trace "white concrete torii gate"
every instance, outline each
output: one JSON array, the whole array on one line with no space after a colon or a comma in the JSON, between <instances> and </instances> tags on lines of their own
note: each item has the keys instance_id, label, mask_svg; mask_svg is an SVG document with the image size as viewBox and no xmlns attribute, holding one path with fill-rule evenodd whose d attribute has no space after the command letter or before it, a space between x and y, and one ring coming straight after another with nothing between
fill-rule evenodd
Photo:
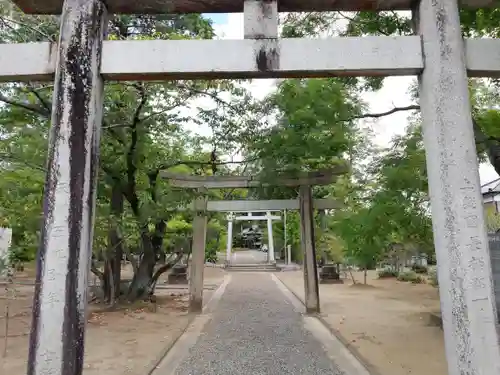
<instances>
[{"instance_id":1,"label":"white concrete torii gate","mask_svg":"<svg viewBox=\"0 0 500 375\"><path fill-rule=\"evenodd\" d=\"M252 215L254 213L249 211L247 215L239 216L234 216L234 212L230 212L227 217L228 223L228 228L226 254L226 261L228 265L232 263L232 251L233 229L233 221L267 221L268 241L268 263L275 263L275 256L273 235L272 220L281 220L281 216L272 215L270 211L266 211L266 215L262 216Z\"/></svg>"},{"instance_id":2,"label":"white concrete torii gate","mask_svg":"<svg viewBox=\"0 0 500 375\"><path fill-rule=\"evenodd\" d=\"M457 0L279 0L217 0L206 2L178 0L12 0L28 14L61 14L60 39L58 45L47 42L12 44L0 44L0 81L54 81L51 136L49 142L47 182L44 191L44 219L39 254L28 375L81 375L83 365L86 294L92 241L100 130L103 102L103 79L125 80L318 77L339 75L346 76L419 75L420 97L436 253L438 262L441 304L449 374L500 374L500 351L490 258L485 226L467 82L467 77L500 77L500 41L496 39L462 39ZM245 13L244 40L194 40L104 41L107 12L132 14L238 12ZM278 12L299 11L354 11L412 10L415 36L308 39L278 39ZM461 0L461 4L468 7L499 7L496 0Z\"/></svg>"}]
</instances>

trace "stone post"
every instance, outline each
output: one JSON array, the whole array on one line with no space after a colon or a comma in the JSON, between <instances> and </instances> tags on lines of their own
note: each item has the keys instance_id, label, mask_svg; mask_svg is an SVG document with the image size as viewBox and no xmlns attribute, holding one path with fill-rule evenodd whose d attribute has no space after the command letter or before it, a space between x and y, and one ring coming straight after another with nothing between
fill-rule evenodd
<instances>
[{"instance_id":1,"label":"stone post","mask_svg":"<svg viewBox=\"0 0 500 375\"><path fill-rule=\"evenodd\" d=\"M203 279L205 260L206 232L207 232L207 218L206 214L207 204L207 200L205 196L201 196L196 199L194 204L195 214L193 224L193 240L192 257L190 269L189 290L190 297L189 304L189 312L199 313L202 311L203 303Z\"/></svg>"},{"instance_id":2,"label":"stone post","mask_svg":"<svg viewBox=\"0 0 500 375\"><path fill-rule=\"evenodd\" d=\"M56 67L46 178L43 203L43 219L40 244L37 256L37 270L33 309L33 318L29 346L28 375L81 375L83 367L88 280L90 269L98 163L100 128L102 119L103 83L100 74L102 43L105 32L106 10L104 2L97 0L66 0L63 5Z\"/></svg>"},{"instance_id":3,"label":"stone post","mask_svg":"<svg viewBox=\"0 0 500 375\"><path fill-rule=\"evenodd\" d=\"M287 211L285 208L284 213L284 220L283 224L284 228L284 249L286 260L286 264L290 264L290 259L288 258L287 247Z\"/></svg>"},{"instance_id":4,"label":"stone post","mask_svg":"<svg viewBox=\"0 0 500 375\"><path fill-rule=\"evenodd\" d=\"M423 124L423 132L427 163L435 249L437 258L440 296L446 352L448 363L448 375L477 374L500 374L500 348L496 325L497 317L493 288L491 265L488 247L478 169L478 165L472 121L463 41L459 18L457 0L421 0L414 13L417 32L421 35L425 68L420 77L420 102Z\"/></svg>"},{"instance_id":5,"label":"stone post","mask_svg":"<svg viewBox=\"0 0 500 375\"><path fill-rule=\"evenodd\" d=\"M319 313L320 311L318 276L316 257L314 233L314 222L313 211L312 192L310 186L300 186L299 194L300 206L300 221L301 245L303 253L304 262L303 266L304 274L305 297L306 313Z\"/></svg>"},{"instance_id":6,"label":"stone post","mask_svg":"<svg viewBox=\"0 0 500 375\"><path fill-rule=\"evenodd\" d=\"M10 272L11 266L9 259L9 249L11 244L12 236L12 228L4 228L0 227L0 278L7 276Z\"/></svg>"},{"instance_id":7,"label":"stone post","mask_svg":"<svg viewBox=\"0 0 500 375\"><path fill-rule=\"evenodd\" d=\"M267 219L268 240L268 261L273 264L276 262L275 259L274 248L273 229L271 216L271 212L267 211L266 213Z\"/></svg>"},{"instance_id":8,"label":"stone post","mask_svg":"<svg viewBox=\"0 0 500 375\"><path fill-rule=\"evenodd\" d=\"M491 234L488 236L489 242L490 257L492 269L492 273L494 285L494 291L498 318L497 323L500 323L500 235L495 234Z\"/></svg>"},{"instance_id":9,"label":"stone post","mask_svg":"<svg viewBox=\"0 0 500 375\"><path fill-rule=\"evenodd\" d=\"M228 223L227 238L226 259L226 264L229 265L231 264L232 255L232 251L233 231L233 224L234 217L233 213L229 213L227 217Z\"/></svg>"}]
</instances>

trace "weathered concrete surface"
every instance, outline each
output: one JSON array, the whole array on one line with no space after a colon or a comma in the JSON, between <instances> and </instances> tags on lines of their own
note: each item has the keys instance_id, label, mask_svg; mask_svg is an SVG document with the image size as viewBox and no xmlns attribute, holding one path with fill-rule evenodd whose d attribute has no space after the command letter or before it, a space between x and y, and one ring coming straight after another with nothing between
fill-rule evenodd
<instances>
[{"instance_id":1,"label":"weathered concrete surface","mask_svg":"<svg viewBox=\"0 0 500 375\"><path fill-rule=\"evenodd\" d=\"M294 78L344 76L402 76L419 74L424 67L423 63L421 39L416 36L388 37L383 36L365 36L360 37L316 39L300 38L279 39L280 66L278 71L261 71L256 68L255 57L264 42L257 40L128 40L103 42L102 78L115 81L130 81L134 80L155 81L181 79ZM52 81L55 69L55 46L48 42L0 44L0 82L19 81ZM500 41L496 39L465 39L467 70L469 77L500 77ZM211 186L228 183L210 182ZM177 181L185 186L191 181ZM345 54L338 51L350 51ZM240 185L249 185L245 181Z\"/></svg>"},{"instance_id":2,"label":"weathered concrete surface","mask_svg":"<svg viewBox=\"0 0 500 375\"><path fill-rule=\"evenodd\" d=\"M212 319L205 327L198 342L190 349L190 355L182 361L174 373L176 375L189 375L193 374L216 375L236 374L243 375L274 375L278 374L337 375L343 374L335 364L329 359L322 346L304 327L303 318L279 289L268 274L246 273L248 274L233 274L231 282L227 287L216 308L212 313ZM169 371L157 375L171 375Z\"/></svg>"},{"instance_id":3,"label":"weathered concrete surface","mask_svg":"<svg viewBox=\"0 0 500 375\"><path fill-rule=\"evenodd\" d=\"M205 197L201 196L195 200L195 216L193 222L193 239L192 260L191 264L189 288L190 293L189 308L189 312L201 312L203 304L203 279L205 259L206 231L207 233L207 220L206 213L207 201Z\"/></svg>"},{"instance_id":4,"label":"weathered concrete surface","mask_svg":"<svg viewBox=\"0 0 500 375\"><path fill-rule=\"evenodd\" d=\"M30 335L28 369L28 375L81 375L83 368L88 279L90 268L97 183L100 129L102 116L102 99L103 85L100 73L102 43L105 31L106 7L101 0L66 0L61 20L60 33L55 76L52 113L43 204L43 221L37 260L37 271L32 323Z\"/></svg>"},{"instance_id":5,"label":"weathered concrete surface","mask_svg":"<svg viewBox=\"0 0 500 375\"><path fill-rule=\"evenodd\" d=\"M464 46L456 0L421 0L414 14L417 32L421 35L426 67L420 77L420 102L423 125L423 137L426 155L434 239L434 246L436 250L442 319L449 375L478 374L500 374L500 347L496 325L497 317L490 259L478 169L478 164L470 105Z\"/></svg>"}]
</instances>

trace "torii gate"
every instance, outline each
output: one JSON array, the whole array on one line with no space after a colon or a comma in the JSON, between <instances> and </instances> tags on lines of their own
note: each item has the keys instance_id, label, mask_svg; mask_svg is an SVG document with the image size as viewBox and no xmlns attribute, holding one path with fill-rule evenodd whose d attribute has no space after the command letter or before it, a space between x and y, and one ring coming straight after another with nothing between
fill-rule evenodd
<instances>
[{"instance_id":1,"label":"torii gate","mask_svg":"<svg viewBox=\"0 0 500 375\"><path fill-rule=\"evenodd\" d=\"M0 79L4 81L20 81L54 80L51 136L49 142L48 169L44 194L44 217L39 255L28 375L81 375L83 362L86 296L92 241L100 129L102 113L103 79L128 80L319 77L340 75L344 76L419 75L421 104L435 247L438 262L441 306L449 374L500 374L500 351L490 258L486 233L470 107L467 77L500 77L500 41L493 39L462 39L457 0L279 0L223 0L201 1L169 0L12 0L28 14L62 14L59 44L48 43L0 44ZM104 41L107 13L150 14L166 13L237 12L245 13L244 40L170 40ZM278 39L278 12L301 11L355 11L412 10L416 36L307 39L300 38ZM496 0L462 0L461 5L474 8L498 6Z\"/></svg>"},{"instance_id":2,"label":"torii gate","mask_svg":"<svg viewBox=\"0 0 500 375\"><path fill-rule=\"evenodd\" d=\"M255 211L251 212L247 212L247 215L235 216L232 210L227 216L228 226L227 235L226 260L227 265L230 265L232 261L232 252L233 230L233 221L267 221L268 245L268 263L275 263L274 242L273 237L272 220L280 220L282 216L272 215L272 211L265 211L265 216L253 215Z\"/></svg>"},{"instance_id":3,"label":"torii gate","mask_svg":"<svg viewBox=\"0 0 500 375\"><path fill-rule=\"evenodd\" d=\"M207 222L206 211L228 212L244 211L299 210L300 218L301 247L304 255L304 278L306 311L311 314L320 312L317 265L316 260L313 209L321 209L319 210L338 208L342 206L337 201L330 199L312 199L311 185L326 185L335 181L338 175L346 173L348 169L345 165L339 165L334 168L326 170L310 172L301 172L294 176L279 176L272 179L260 180L252 176L193 176L165 171L160 172L161 177L168 180L171 186L182 188L196 189L201 194L189 208L194 209L192 259L190 275L190 302L189 309L193 312L201 312L203 299L203 276ZM204 195L207 189L236 188L250 188L264 186L284 186L299 187L299 199L283 200L237 200L207 201Z\"/></svg>"}]
</instances>

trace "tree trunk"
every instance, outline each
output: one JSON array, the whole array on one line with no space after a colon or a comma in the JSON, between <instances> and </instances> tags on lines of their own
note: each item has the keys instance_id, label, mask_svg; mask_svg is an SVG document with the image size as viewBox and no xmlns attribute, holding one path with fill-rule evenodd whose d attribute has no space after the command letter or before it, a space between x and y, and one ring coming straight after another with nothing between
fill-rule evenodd
<instances>
[{"instance_id":1,"label":"tree trunk","mask_svg":"<svg viewBox=\"0 0 500 375\"><path fill-rule=\"evenodd\" d=\"M220 242L221 235L219 230L216 235L216 245L215 243L216 254L219 250Z\"/></svg>"},{"instance_id":2,"label":"tree trunk","mask_svg":"<svg viewBox=\"0 0 500 375\"><path fill-rule=\"evenodd\" d=\"M154 274L150 283L149 290L149 294L154 294L154 291L158 280L161 275L170 269L176 264L179 262L183 255L182 253L178 253L176 258L172 261L168 263L163 265L159 268L158 268Z\"/></svg>"},{"instance_id":3,"label":"tree trunk","mask_svg":"<svg viewBox=\"0 0 500 375\"><path fill-rule=\"evenodd\" d=\"M166 231L167 226L165 220L159 220L155 225L155 231L154 233L151 237L151 244L155 254L158 259L162 257L162 254L164 258L165 254L163 248L163 243Z\"/></svg>"},{"instance_id":4,"label":"tree trunk","mask_svg":"<svg viewBox=\"0 0 500 375\"><path fill-rule=\"evenodd\" d=\"M367 267L365 267L364 270L364 283L366 286L367 282Z\"/></svg>"},{"instance_id":5,"label":"tree trunk","mask_svg":"<svg viewBox=\"0 0 500 375\"><path fill-rule=\"evenodd\" d=\"M150 235L147 232L147 228L142 228L141 240L143 251L138 268L135 270L133 278L129 288L127 298L131 301L148 298L149 288L152 283L154 270L157 261Z\"/></svg>"},{"instance_id":6,"label":"tree trunk","mask_svg":"<svg viewBox=\"0 0 500 375\"><path fill-rule=\"evenodd\" d=\"M124 199L121 188L118 184L112 184L110 211L111 213L109 222L108 239L108 248L104 264L104 277L103 290L105 302L106 301L113 304L120 295L121 273L121 263L124 252L124 243L119 226L119 220L123 214L124 206Z\"/></svg>"},{"instance_id":7,"label":"tree trunk","mask_svg":"<svg viewBox=\"0 0 500 375\"><path fill-rule=\"evenodd\" d=\"M153 294L158 280L161 275L170 269L181 260L184 254L182 253L178 253L175 259L162 266L155 271L155 266L157 262L155 254L152 250L153 249L151 239L147 234L143 234L142 239L144 250L143 256L131 282L127 296L130 301L149 298Z\"/></svg>"}]
</instances>

